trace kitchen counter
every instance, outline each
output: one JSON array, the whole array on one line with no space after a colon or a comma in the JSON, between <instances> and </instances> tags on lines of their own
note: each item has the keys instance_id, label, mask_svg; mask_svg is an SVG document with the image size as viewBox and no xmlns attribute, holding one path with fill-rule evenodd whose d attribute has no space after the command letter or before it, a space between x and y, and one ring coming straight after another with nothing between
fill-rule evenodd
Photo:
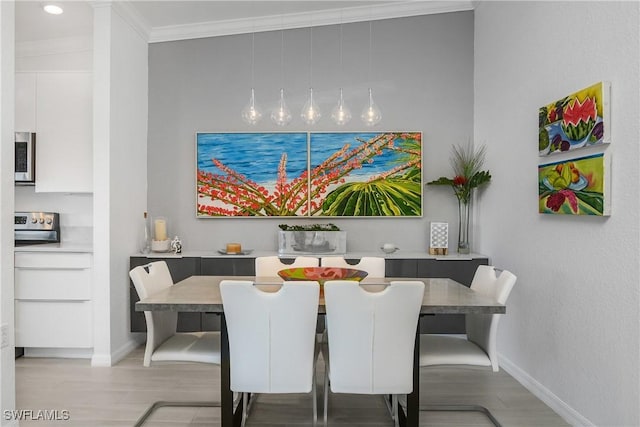
<instances>
[{"instance_id":1,"label":"kitchen counter","mask_svg":"<svg viewBox=\"0 0 640 427\"><path fill-rule=\"evenodd\" d=\"M86 242L63 242L59 243L52 243L28 245L13 248L15 253L24 252L72 252L93 253L93 245Z\"/></svg>"}]
</instances>

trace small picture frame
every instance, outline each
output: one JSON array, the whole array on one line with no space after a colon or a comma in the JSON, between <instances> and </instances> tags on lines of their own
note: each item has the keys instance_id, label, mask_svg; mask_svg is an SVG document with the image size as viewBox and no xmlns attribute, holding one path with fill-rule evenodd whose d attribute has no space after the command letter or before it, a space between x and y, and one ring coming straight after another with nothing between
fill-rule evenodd
<instances>
[{"instance_id":1,"label":"small picture frame","mask_svg":"<svg viewBox=\"0 0 640 427\"><path fill-rule=\"evenodd\" d=\"M429 255L448 255L448 222L430 222L430 236Z\"/></svg>"}]
</instances>

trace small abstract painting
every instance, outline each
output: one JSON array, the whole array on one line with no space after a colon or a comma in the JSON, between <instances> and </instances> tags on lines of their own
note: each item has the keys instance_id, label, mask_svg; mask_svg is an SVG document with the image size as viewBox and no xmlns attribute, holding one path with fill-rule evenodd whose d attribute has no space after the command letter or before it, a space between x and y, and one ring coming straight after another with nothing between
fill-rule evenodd
<instances>
[{"instance_id":1,"label":"small abstract painting","mask_svg":"<svg viewBox=\"0 0 640 427\"><path fill-rule=\"evenodd\" d=\"M540 165L538 169L539 183L539 212L548 214L587 215L606 216L610 215L609 190L610 186L608 157L603 153L552 163Z\"/></svg>"},{"instance_id":2,"label":"small abstract painting","mask_svg":"<svg viewBox=\"0 0 640 427\"><path fill-rule=\"evenodd\" d=\"M539 156L545 156L610 142L610 119L609 115L610 105L609 101L610 91L610 84L606 82L600 82L558 100L539 109Z\"/></svg>"},{"instance_id":3,"label":"small abstract painting","mask_svg":"<svg viewBox=\"0 0 640 427\"><path fill-rule=\"evenodd\" d=\"M422 217L422 149L420 132L380 132L376 133L310 133L310 214L316 216L385 217Z\"/></svg>"},{"instance_id":4,"label":"small abstract painting","mask_svg":"<svg viewBox=\"0 0 640 427\"><path fill-rule=\"evenodd\" d=\"M334 216L364 216L373 217L422 216L422 153L420 132L326 133L196 133L196 156L197 218L213 217Z\"/></svg>"}]
</instances>

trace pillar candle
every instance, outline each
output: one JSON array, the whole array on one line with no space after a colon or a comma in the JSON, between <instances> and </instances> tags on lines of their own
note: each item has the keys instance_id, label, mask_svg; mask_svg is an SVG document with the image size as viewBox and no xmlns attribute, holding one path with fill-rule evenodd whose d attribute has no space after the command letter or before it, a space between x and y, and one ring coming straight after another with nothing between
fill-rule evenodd
<instances>
[{"instance_id":1,"label":"pillar candle","mask_svg":"<svg viewBox=\"0 0 640 427\"><path fill-rule=\"evenodd\" d=\"M167 240L166 221L163 219L156 219L155 222L155 240L161 241L166 240Z\"/></svg>"}]
</instances>

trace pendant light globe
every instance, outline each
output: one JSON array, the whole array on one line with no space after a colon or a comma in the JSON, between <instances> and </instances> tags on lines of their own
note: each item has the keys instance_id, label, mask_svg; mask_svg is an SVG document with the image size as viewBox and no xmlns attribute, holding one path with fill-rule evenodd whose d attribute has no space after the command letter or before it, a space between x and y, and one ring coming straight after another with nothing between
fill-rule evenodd
<instances>
[{"instance_id":1,"label":"pendant light globe","mask_svg":"<svg viewBox=\"0 0 640 427\"><path fill-rule=\"evenodd\" d=\"M338 125L344 125L349 122L352 116L350 109L346 105L343 98L343 90L344 89L340 88L339 100L336 106L332 110L331 116L334 122Z\"/></svg>"},{"instance_id":2,"label":"pendant light globe","mask_svg":"<svg viewBox=\"0 0 640 427\"><path fill-rule=\"evenodd\" d=\"M367 107L366 105L361 114L361 118L365 125L370 126L374 126L380 122L382 118L382 115L380 110L373 100L372 94L372 90L373 89L369 88L369 101Z\"/></svg>"},{"instance_id":3,"label":"pendant light globe","mask_svg":"<svg viewBox=\"0 0 640 427\"><path fill-rule=\"evenodd\" d=\"M290 111L285 102L284 97L284 90L282 87L280 90L280 98L276 107L272 110L271 114L271 118L274 123L279 126L286 126L292 120L292 116Z\"/></svg>"},{"instance_id":4,"label":"pendant light globe","mask_svg":"<svg viewBox=\"0 0 640 427\"><path fill-rule=\"evenodd\" d=\"M301 117L304 122L310 125L312 125L319 121L322 116L321 112L317 104L313 98L313 90L311 87L309 90L309 97L304 105L301 113Z\"/></svg>"},{"instance_id":5,"label":"pendant light globe","mask_svg":"<svg viewBox=\"0 0 640 427\"><path fill-rule=\"evenodd\" d=\"M246 106L242 109L241 116L243 121L248 124L253 125L257 124L262 118L262 112L260 108L255 101L255 93L254 88L251 88L251 94L250 99Z\"/></svg>"}]
</instances>

